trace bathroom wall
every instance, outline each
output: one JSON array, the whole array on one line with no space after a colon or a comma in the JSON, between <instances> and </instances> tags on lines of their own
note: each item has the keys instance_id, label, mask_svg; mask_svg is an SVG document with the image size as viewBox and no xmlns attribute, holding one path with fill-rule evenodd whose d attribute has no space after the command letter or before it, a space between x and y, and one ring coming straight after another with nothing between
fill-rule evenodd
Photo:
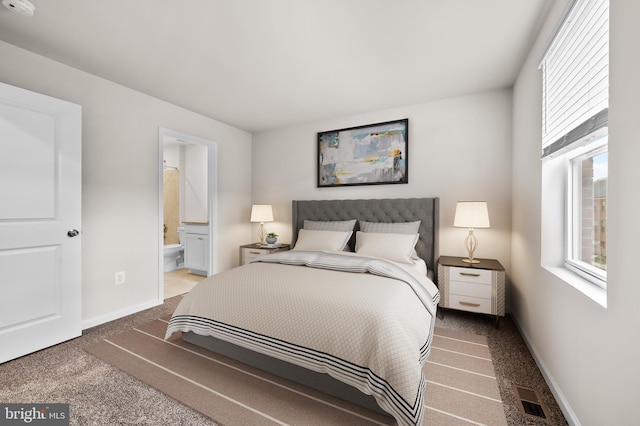
<instances>
[{"instance_id":1,"label":"bathroom wall","mask_svg":"<svg viewBox=\"0 0 640 426\"><path fill-rule=\"evenodd\" d=\"M180 184L181 176L179 167L180 165L180 145L174 144L164 143L163 152L163 157L165 168L163 172L163 201L164 227L164 244L175 244L179 242L177 228L181 222L181 209Z\"/></svg>"},{"instance_id":2,"label":"bathroom wall","mask_svg":"<svg viewBox=\"0 0 640 426\"><path fill-rule=\"evenodd\" d=\"M181 168L183 181L182 182L181 191L184 195L182 217L182 221L193 222L207 222L209 217L208 212L208 183L207 179L208 167L207 154L208 150L207 146L195 144L186 144L181 147Z\"/></svg>"},{"instance_id":3,"label":"bathroom wall","mask_svg":"<svg viewBox=\"0 0 640 426\"><path fill-rule=\"evenodd\" d=\"M163 172L163 204L164 226L164 245L179 243L177 228L180 224L180 174L178 169L170 168L166 168Z\"/></svg>"},{"instance_id":4,"label":"bathroom wall","mask_svg":"<svg viewBox=\"0 0 640 426\"><path fill-rule=\"evenodd\" d=\"M166 228L164 243L169 244L179 243L177 228L184 222L208 222L208 153L208 147L203 145L178 141L167 140L164 144L163 151L163 157L165 168L163 172L163 188L164 224Z\"/></svg>"}]
</instances>

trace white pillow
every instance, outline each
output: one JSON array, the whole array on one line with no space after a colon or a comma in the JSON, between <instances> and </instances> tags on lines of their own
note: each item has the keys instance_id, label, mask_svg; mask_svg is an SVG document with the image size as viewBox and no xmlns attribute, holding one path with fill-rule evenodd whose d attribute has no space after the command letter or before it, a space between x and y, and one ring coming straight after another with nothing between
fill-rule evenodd
<instances>
[{"instance_id":1,"label":"white pillow","mask_svg":"<svg viewBox=\"0 0 640 426\"><path fill-rule=\"evenodd\" d=\"M293 250L318 251L342 251L347 244L352 234L352 231L324 231L301 229L299 231L297 240Z\"/></svg>"},{"instance_id":2,"label":"white pillow","mask_svg":"<svg viewBox=\"0 0 640 426\"><path fill-rule=\"evenodd\" d=\"M304 224L303 229L307 230L328 231L353 231L356 223L356 219L351 220L341 221L320 221L304 220ZM347 243L342 250L344 251L351 252L351 247Z\"/></svg>"},{"instance_id":3,"label":"white pillow","mask_svg":"<svg viewBox=\"0 0 640 426\"><path fill-rule=\"evenodd\" d=\"M409 234L418 234L421 221L405 222L396 222L392 223L374 222L360 221L360 230L364 232L379 233ZM411 256L413 260L421 259L413 249Z\"/></svg>"},{"instance_id":4,"label":"white pillow","mask_svg":"<svg viewBox=\"0 0 640 426\"><path fill-rule=\"evenodd\" d=\"M356 253L383 258L396 262L413 264L412 255L415 246L418 240L418 234L404 234L364 232L358 231L356 235Z\"/></svg>"}]
</instances>

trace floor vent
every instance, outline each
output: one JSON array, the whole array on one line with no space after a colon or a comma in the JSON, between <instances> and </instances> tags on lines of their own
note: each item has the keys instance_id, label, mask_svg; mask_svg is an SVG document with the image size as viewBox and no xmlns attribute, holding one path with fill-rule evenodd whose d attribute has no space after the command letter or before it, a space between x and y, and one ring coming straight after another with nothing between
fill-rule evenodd
<instances>
[{"instance_id":1,"label":"floor vent","mask_svg":"<svg viewBox=\"0 0 640 426\"><path fill-rule=\"evenodd\" d=\"M514 385L514 392L519 403L518 405L523 415L540 420L543 420L549 423L550 419L548 414L548 410L542 401L537 391L533 389L520 386Z\"/></svg>"}]
</instances>

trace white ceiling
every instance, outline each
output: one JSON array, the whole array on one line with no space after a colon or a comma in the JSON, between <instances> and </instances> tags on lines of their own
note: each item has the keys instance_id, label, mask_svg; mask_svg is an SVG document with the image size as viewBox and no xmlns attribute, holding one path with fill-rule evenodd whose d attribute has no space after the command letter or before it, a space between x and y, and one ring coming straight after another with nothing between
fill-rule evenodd
<instances>
[{"instance_id":1,"label":"white ceiling","mask_svg":"<svg viewBox=\"0 0 640 426\"><path fill-rule=\"evenodd\" d=\"M0 6L0 39L9 43L248 131L253 132L413 104L469 93L512 86L518 72L552 0L182 0L30 0L37 7L33 17L21 16Z\"/></svg>"}]
</instances>

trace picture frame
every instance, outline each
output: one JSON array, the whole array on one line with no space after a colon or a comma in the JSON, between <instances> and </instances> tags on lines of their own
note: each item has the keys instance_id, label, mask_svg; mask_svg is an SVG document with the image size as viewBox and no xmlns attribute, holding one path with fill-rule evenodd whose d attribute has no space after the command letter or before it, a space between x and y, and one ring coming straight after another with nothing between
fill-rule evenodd
<instances>
[{"instance_id":1,"label":"picture frame","mask_svg":"<svg viewBox=\"0 0 640 426\"><path fill-rule=\"evenodd\" d=\"M317 187L331 187L365 185L396 184L408 184L408 143L409 139L408 119L397 120L321 132L317 132Z\"/></svg>"}]
</instances>

